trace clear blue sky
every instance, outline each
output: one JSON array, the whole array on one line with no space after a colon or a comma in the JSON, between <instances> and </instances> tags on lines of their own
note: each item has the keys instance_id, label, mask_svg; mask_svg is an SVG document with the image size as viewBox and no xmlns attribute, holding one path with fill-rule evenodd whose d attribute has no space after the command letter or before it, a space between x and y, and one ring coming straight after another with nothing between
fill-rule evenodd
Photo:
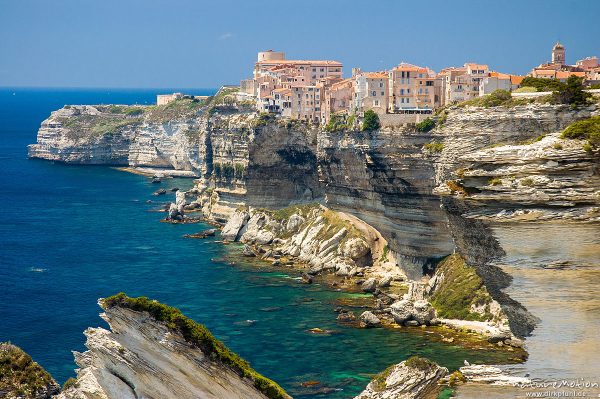
<instances>
[{"instance_id":1,"label":"clear blue sky","mask_svg":"<svg viewBox=\"0 0 600 399\"><path fill-rule=\"evenodd\" d=\"M486 63L493 69L509 73L525 73L533 66L549 59L551 46L558 38L566 46L568 63L589 55L600 55L600 0L556 0L376 1L303 0L299 1L221 0L0 0L0 86L79 87L217 87L222 84L233 84L250 75L257 52L263 49L285 50L289 58L318 59L334 59L343 62L347 75L355 65L367 70L387 69L402 61L430 67L436 70L470 61Z\"/></svg>"}]
</instances>

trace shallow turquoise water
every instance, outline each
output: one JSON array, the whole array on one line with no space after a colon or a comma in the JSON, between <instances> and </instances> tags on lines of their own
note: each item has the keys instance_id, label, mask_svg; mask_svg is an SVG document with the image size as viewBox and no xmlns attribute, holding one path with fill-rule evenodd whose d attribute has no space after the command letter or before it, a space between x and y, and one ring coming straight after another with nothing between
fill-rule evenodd
<instances>
[{"instance_id":1,"label":"shallow turquoise water","mask_svg":"<svg viewBox=\"0 0 600 399\"><path fill-rule=\"evenodd\" d=\"M318 286L302 285L285 273L234 266L210 260L222 258L229 249L210 238L205 240L184 239L181 235L203 229L201 225L172 225L159 222L163 215L152 211L159 203L147 204L145 200L172 201L173 193L158 199L150 195L157 187L146 178L103 167L69 166L26 158L26 144L34 142L38 124L54 109L68 103L142 103L152 101L156 91L28 90L0 89L0 209L4 210L0 224L0 341L10 340L25 349L61 383L74 374L71 350L84 350L83 330L89 326L103 325L96 302L97 298L123 291L133 296L145 295L181 309L185 314L206 325L233 350L248 360L258 371L275 380L297 398L307 397L310 392L299 387L300 381L320 380L324 387L336 389L328 393L309 397L350 398L364 387L372 375L414 354L421 354L451 368L459 366L464 361L493 361L493 355L430 342L417 335L381 330L360 330L337 325L333 301L344 295ZM314 327L336 330L337 334L327 336L308 334L306 330ZM163 184L165 188L190 184L189 180L173 180Z\"/></svg>"}]
</instances>

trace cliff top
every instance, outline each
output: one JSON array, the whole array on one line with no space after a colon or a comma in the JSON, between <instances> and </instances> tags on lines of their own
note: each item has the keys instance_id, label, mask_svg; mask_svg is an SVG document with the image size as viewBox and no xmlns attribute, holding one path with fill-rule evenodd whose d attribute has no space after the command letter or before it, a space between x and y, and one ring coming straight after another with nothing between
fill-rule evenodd
<instances>
[{"instance_id":1,"label":"cliff top","mask_svg":"<svg viewBox=\"0 0 600 399\"><path fill-rule=\"evenodd\" d=\"M145 297L131 298L122 292L113 296L99 300L102 308L106 310L115 307L124 308L139 312L148 312L155 320L165 323L168 328L177 332L183 336L185 340L201 349L206 356L225 365L243 378L248 378L253 381L254 387L270 399L286 399L290 398L278 384L255 371L249 363L228 349L224 344L214 337L206 327L186 317L177 309L160 303Z\"/></svg>"},{"instance_id":2,"label":"cliff top","mask_svg":"<svg viewBox=\"0 0 600 399\"><path fill-rule=\"evenodd\" d=\"M0 397L20 397L24 398L45 397L51 394L56 394L61 389L58 385L46 370L45 370L26 353L18 347L9 343L0 343Z\"/></svg>"}]
</instances>

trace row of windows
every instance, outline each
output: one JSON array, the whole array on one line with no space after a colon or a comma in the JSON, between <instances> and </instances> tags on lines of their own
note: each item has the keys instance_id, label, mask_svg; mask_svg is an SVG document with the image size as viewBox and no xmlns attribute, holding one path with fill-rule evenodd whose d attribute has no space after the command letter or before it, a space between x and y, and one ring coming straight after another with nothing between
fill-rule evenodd
<instances>
[{"instance_id":1,"label":"row of windows","mask_svg":"<svg viewBox=\"0 0 600 399\"><path fill-rule=\"evenodd\" d=\"M371 94L373 96L377 96L377 92L376 91L372 91ZM384 97L385 93L383 90L381 93L382 97L383 95Z\"/></svg>"}]
</instances>

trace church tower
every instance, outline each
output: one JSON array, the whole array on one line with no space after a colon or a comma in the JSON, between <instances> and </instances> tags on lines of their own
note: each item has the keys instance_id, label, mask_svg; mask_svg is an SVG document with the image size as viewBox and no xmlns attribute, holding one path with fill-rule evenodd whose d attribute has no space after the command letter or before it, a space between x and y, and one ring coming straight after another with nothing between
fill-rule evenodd
<instances>
[{"instance_id":1,"label":"church tower","mask_svg":"<svg viewBox=\"0 0 600 399\"><path fill-rule=\"evenodd\" d=\"M552 50L552 64L559 65L566 65L566 61L565 50L564 46L559 42L557 42L554 46Z\"/></svg>"}]
</instances>

